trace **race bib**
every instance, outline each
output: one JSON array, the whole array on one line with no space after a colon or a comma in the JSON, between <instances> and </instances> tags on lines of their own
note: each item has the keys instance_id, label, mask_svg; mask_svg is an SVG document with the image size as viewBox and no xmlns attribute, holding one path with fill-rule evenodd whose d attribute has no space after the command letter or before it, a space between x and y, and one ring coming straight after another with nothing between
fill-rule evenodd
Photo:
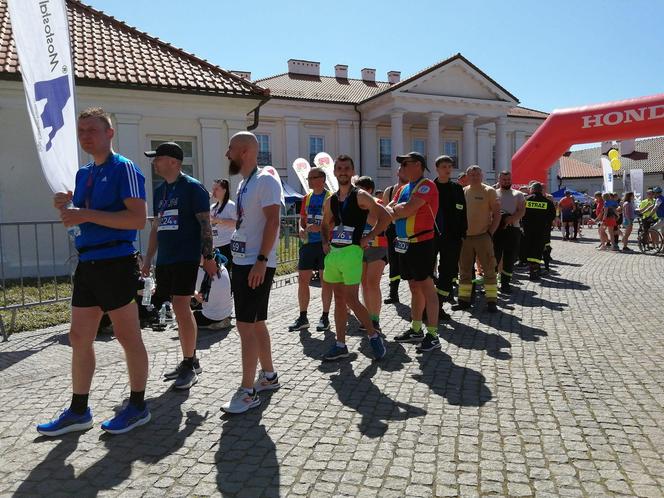
<instances>
[{"instance_id":1,"label":"race bib","mask_svg":"<svg viewBox=\"0 0 664 498\"><path fill-rule=\"evenodd\" d=\"M235 232L232 237L230 245L232 254L234 258L244 258L246 254L246 236L242 234Z\"/></svg>"},{"instance_id":2,"label":"race bib","mask_svg":"<svg viewBox=\"0 0 664 498\"><path fill-rule=\"evenodd\" d=\"M409 245L409 241L406 239L396 238L394 241L394 246L395 252L402 254L406 253L408 249Z\"/></svg>"},{"instance_id":3,"label":"race bib","mask_svg":"<svg viewBox=\"0 0 664 498\"><path fill-rule=\"evenodd\" d=\"M218 230L216 226L213 226L212 229L212 234L213 238L215 238L219 236Z\"/></svg>"},{"instance_id":4,"label":"race bib","mask_svg":"<svg viewBox=\"0 0 664 498\"><path fill-rule=\"evenodd\" d=\"M314 215L307 218L307 224L312 225L320 226L322 224L323 216L324 215Z\"/></svg>"},{"instance_id":5,"label":"race bib","mask_svg":"<svg viewBox=\"0 0 664 498\"><path fill-rule=\"evenodd\" d=\"M171 209L163 212L159 219L158 231L175 230L179 230L178 223L178 209Z\"/></svg>"},{"instance_id":6,"label":"race bib","mask_svg":"<svg viewBox=\"0 0 664 498\"><path fill-rule=\"evenodd\" d=\"M353 243L353 237L354 227L350 227L341 225L334 228L331 242L338 245L349 245Z\"/></svg>"}]
</instances>

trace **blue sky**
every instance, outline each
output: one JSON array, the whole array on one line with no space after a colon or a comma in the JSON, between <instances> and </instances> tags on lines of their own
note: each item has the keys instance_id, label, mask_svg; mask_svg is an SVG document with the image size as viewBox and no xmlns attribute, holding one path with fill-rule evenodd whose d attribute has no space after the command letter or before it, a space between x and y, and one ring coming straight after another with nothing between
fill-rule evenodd
<instances>
[{"instance_id":1,"label":"blue sky","mask_svg":"<svg viewBox=\"0 0 664 498\"><path fill-rule=\"evenodd\" d=\"M321 74L333 75L335 63L348 64L351 77L359 77L362 67L377 69L377 78L385 80L387 71L400 69L403 78L459 52L520 99L521 105L546 111L664 92L664 1L657 0L495 1L484 0L446 1L411 0L405 3L388 0L375 2L357 0L299 1L292 0L243 2L182 0L82 0L94 7L149 33L225 68L250 71L257 78L285 72L289 58L321 61Z\"/></svg>"}]
</instances>

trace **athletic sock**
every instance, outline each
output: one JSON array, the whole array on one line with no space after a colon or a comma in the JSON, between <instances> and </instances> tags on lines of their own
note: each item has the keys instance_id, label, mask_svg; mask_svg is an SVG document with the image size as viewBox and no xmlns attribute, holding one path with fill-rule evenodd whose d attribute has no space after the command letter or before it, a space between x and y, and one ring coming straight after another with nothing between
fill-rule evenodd
<instances>
[{"instance_id":1,"label":"athletic sock","mask_svg":"<svg viewBox=\"0 0 664 498\"><path fill-rule=\"evenodd\" d=\"M433 336L433 337L437 337L437 326L427 326L427 333Z\"/></svg>"},{"instance_id":2,"label":"athletic sock","mask_svg":"<svg viewBox=\"0 0 664 498\"><path fill-rule=\"evenodd\" d=\"M337 347L341 348L345 348L346 347L345 343L344 343L337 341L336 342Z\"/></svg>"},{"instance_id":3,"label":"athletic sock","mask_svg":"<svg viewBox=\"0 0 664 498\"><path fill-rule=\"evenodd\" d=\"M89 394L79 394L73 393L70 408L72 412L79 415L83 415L86 411L88 407L88 402Z\"/></svg>"},{"instance_id":4,"label":"athletic sock","mask_svg":"<svg viewBox=\"0 0 664 498\"><path fill-rule=\"evenodd\" d=\"M188 368L192 368L193 370L193 364L195 357L195 352L194 355L191 357L185 357L183 358L183 362Z\"/></svg>"},{"instance_id":5,"label":"athletic sock","mask_svg":"<svg viewBox=\"0 0 664 498\"><path fill-rule=\"evenodd\" d=\"M138 409L142 411L145 407L145 400L144 402L145 390L141 391L131 391L130 394L129 403L133 405Z\"/></svg>"},{"instance_id":6,"label":"athletic sock","mask_svg":"<svg viewBox=\"0 0 664 498\"><path fill-rule=\"evenodd\" d=\"M422 321L418 321L414 320L412 322L411 329L417 332L421 331L422 327Z\"/></svg>"},{"instance_id":7,"label":"athletic sock","mask_svg":"<svg viewBox=\"0 0 664 498\"><path fill-rule=\"evenodd\" d=\"M370 318L372 321L373 322L378 322L379 320L379 315L374 314L370 314Z\"/></svg>"},{"instance_id":8,"label":"athletic sock","mask_svg":"<svg viewBox=\"0 0 664 498\"><path fill-rule=\"evenodd\" d=\"M243 387L244 392L253 396L255 395L255 389L253 387L249 388L245 388Z\"/></svg>"},{"instance_id":9,"label":"athletic sock","mask_svg":"<svg viewBox=\"0 0 664 498\"><path fill-rule=\"evenodd\" d=\"M276 376L276 372L272 372L264 371L265 377L269 380L274 380L274 379Z\"/></svg>"},{"instance_id":10,"label":"athletic sock","mask_svg":"<svg viewBox=\"0 0 664 498\"><path fill-rule=\"evenodd\" d=\"M300 315L299 318L302 319L307 319L307 312L306 310L304 311L300 311Z\"/></svg>"},{"instance_id":11,"label":"athletic sock","mask_svg":"<svg viewBox=\"0 0 664 498\"><path fill-rule=\"evenodd\" d=\"M328 319L329 319L329 311L323 311L321 317L321 318Z\"/></svg>"}]
</instances>

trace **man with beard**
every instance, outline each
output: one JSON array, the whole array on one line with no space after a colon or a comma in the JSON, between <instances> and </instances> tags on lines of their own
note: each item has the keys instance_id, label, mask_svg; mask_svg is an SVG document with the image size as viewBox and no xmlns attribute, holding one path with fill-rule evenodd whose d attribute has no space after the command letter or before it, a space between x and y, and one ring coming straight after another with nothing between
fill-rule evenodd
<instances>
[{"instance_id":1,"label":"man with beard","mask_svg":"<svg viewBox=\"0 0 664 498\"><path fill-rule=\"evenodd\" d=\"M398 256L394 248L394 241L396 237L395 225L391 222L385 232L387 240L388 252L389 274L389 294L388 298L384 300L384 304L400 303L398 291L401 278ZM407 179L403 176L403 168L400 167L397 174L398 183L390 186L386 188L383 194L383 205L386 206L394 200L394 195L401 187L407 183Z\"/></svg>"},{"instance_id":2,"label":"man with beard","mask_svg":"<svg viewBox=\"0 0 664 498\"><path fill-rule=\"evenodd\" d=\"M375 329L367 309L359 300L358 291L362 276L364 250L375 237L384 231L390 220L388 212L368 193L352 185L351 180L354 174L354 164L352 158L346 155L339 155L335 161L334 172L339 184L339 190L325 201L323 223L321 233L323 248L326 254L323 277L324 281L332 285L335 305L336 342L322 359L326 362L349 356L345 342L347 319L347 306L351 309L366 330L376 360L382 359L386 352L382 338ZM372 229L364 236L364 229L369 216L377 221Z\"/></svg>"},{"instance_id":3,"label":"man with beard","mask_svg":"<svg viewBox=\"0 0 664 498\"><path fill-rule=\"evenodd\" d=\"M278 389L280 385L277 373L273 367L270 336L266 325L270 291L277 264L277 249L279 237L280 211L284 201L282 186L278 178L269 169L257 167L259 146L256 136L249 132L238 132L230 140L226 156L229 160L229 171L231 175L240 174L243 178L238 187L236 205L238 218L235 231L230 241L234 259L232 283L237 328L240 336L242 355L242 382L230 401L222 405L222 410L229 413L242 413L259 405L261 401L257 392ZM254 381L258 362L262 368Z\"/></svg>"},{"instance_id":4,"label":"man with beard","mask_svg":"<svg viewBox=\"0 0 664 498\"><path fill-rule=\"evenodd\" d=\"M521 192L512 188L511 172L507 171L502 171L499 176L499 187L497 191L497 196L500 203L501 213L501 222L493 237L494 252L498 268L502 263L500 293L510 294L511 290L511 282L514 264L518 256L521 236L520 221L525 213L525 197Z\"/></svg>"},{"instance_id":5,"label":"man with beard","mask_svg":"<svg viewBox=\"0 0 664 498\"><path fill-rule=\"evenodd\" d=\"M164 182L156 188L153 196L154 218L147 251L143 263L142 272L144 276L149 276L152 261L158 250L155 272L156 282L154 304L157 310L166 301L171 300L175 314L183 357L182 362L173 370L164 374L165 380L175 380L174 389L188 389L198 382L198 374L202 371L196 355L197 327L190 305L194 292L201 255L204 259L203 268L213 279L217 272L214 254L209 205L209 193L200 182L182 172L183 151L175 142L166 142L159 145L155 151L146 151L145 155L153 159L152 163L157 174L164 178Z\"/></svg>"},{"instance_id":6,"label":"man with beard","mask_svg":"<svg viewBox=\"0 0 664 498\"><path fill-rule=\"evenodd\" d=\"M436 217L436 224L440 233L437 239L437 251L439 255L437 290L439 302L439 320L449 320L450 316L443 308L443 302L454 302L453 291L453 282L458 274L458 265L462 242L466 234L467 223L466 203L462 185L451 180L454 162L450 156L443 155L437 158L435 164L438 177L434 181L438 191L439 208Z\"/></svg>"}]
</instances>

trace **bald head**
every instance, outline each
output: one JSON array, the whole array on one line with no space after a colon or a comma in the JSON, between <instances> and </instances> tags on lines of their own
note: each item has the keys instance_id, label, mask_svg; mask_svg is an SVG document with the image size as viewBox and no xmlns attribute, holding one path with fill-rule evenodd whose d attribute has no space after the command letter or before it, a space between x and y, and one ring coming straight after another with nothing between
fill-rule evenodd
<instances>
[{"instance_id":1,"label":"bald head","mask_svg":"<svg viewBox=\"0 0 664 498\"><path fill-rule=\"evenodd\" d=\"M258 150L259 146L258 141L256 137L253 133L246 131L238 132L231 137L231 143L236 144L239 148L252 149Z\"/></svg>"},{"instance_id":2,"label":"bald head","mask_svg":"<svg viewBox=\"0 0 664 498\"><path fill-rule=\"evenodd\" d=\"M229 173L232 175L240 173L245 176L255 168L257 164L259 148L258 140L253 133L246 131L242 131L233 135L230 140L226 156L229 160Z\"/></svg>"}]
</instances>

